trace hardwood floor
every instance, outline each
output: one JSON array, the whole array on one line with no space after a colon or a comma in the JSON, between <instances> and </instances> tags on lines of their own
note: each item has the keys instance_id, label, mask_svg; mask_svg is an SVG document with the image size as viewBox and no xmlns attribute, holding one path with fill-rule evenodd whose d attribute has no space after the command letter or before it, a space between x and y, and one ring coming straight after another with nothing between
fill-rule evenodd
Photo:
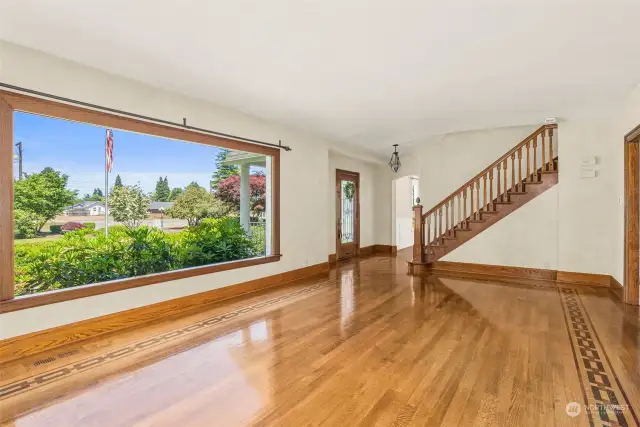
<instances>
[{"instance_id":1,"label":"hardwood floor","mask_svg":"<svg viewBox=\"0 0 640 427\"><path fill-rule=\"evenodd\" d=\"M408 251L399 251L398 257L376 256L340 264L329 273L266 292L204 307L195 313L1 364L0 391L0 422L2 426L100 426L297 426L537 426L640 425L640 316L637 309L618 303L607 289L565 286L540 281L533 285L511 284L457 278L453 276L406 276ZM570 417L566 411L568 403L577 401L578 416ZM608 405L598 412L597 405Z\"/></svg>"}]
</instances>

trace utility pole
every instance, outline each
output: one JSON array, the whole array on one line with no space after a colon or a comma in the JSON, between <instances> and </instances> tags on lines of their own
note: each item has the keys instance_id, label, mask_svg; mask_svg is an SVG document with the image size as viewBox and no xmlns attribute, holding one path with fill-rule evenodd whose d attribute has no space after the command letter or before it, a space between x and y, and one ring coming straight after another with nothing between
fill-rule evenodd
<instances>
[{"instance_id":1,"label":"utility pole","mask_svg":"<svg viewBox=\"0 0 640 427\"><path fill-rule=\"evenodd\" d=\"M19 171L19 175L18 179L22 181L23 173L23 142L19 142L14 146L18 147L18 153Z\"/></svg>"}]
</instances>

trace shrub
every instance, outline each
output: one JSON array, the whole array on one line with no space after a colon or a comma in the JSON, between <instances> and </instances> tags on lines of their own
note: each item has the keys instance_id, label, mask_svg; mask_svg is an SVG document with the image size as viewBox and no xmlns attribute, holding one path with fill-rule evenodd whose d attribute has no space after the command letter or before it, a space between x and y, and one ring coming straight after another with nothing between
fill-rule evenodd
<instances>
[{"instance_id":1,"label":"shrub","mask_svg":"<svg viewBox=\"0 0 640 427\"><path fill-rule=\"evenodd\" d=\"M75 222L67 222L61 226L61 231L64 233L71 231L74 231L82 228L85 226L81 223Z\"/></svg>"},{"instance_id":2,"label":"shrub","mask_svg":"<svg viewBox=\"0 0 640 427\"><path fill-rule=\"evenodd\" d=\"M61 239L46 242L30 243L15 246L15 261L16 295L21 295L167 271L251 257L256 255L253 244L235 218L204 219L199 226L191 227L179 233L166 233L160 230L143 226L133 229L120 226L110 227L108 237L101 233L91 237L92 229L84 227L66 232Z\"/></svg>"},{"instance_id":3,"label":"shrub","mask_svg":"<svg viewBox=\"0 0 640 427\"><path fill-rule=\"evenodd\" d=\"M60 225L50 225L50 232L53 234L61 234L62 230L62 226Z\"/></svg>"},{"instance_id":4,"label":"shrub","mask_svg":"<svg viewBox=\"0 0 640 427\"><path fill-rule=\"evenodd\" d=\"M90 230L95 230L96 228L96 223L94 222L85 222L84 225L84 227Z\"/></svg>"},{"instance_id":5,"label":"shrub","mask_svg":"<svg viewBox=\"0 0 640 427\"><path fill-rule=\"evenodd\" d=\"M15 209L14 214L14 235L19 238L31 238L35 237L40 219L37 215L27 211L19 209Z\"/></svg>"},{"instance_id":6,"label":"shrub","mask_svg":"<svg viewBox=\"0 0 640 427\"><path fill-rule=\"evenodd\" d=\"M252 257L256 255L253 245L238 221L232 218L210 219L203 219L198 226L190 227L182 233L182 238L179 245L181 262L184 267L191 267Z\"/></svg>"}]
</instances>

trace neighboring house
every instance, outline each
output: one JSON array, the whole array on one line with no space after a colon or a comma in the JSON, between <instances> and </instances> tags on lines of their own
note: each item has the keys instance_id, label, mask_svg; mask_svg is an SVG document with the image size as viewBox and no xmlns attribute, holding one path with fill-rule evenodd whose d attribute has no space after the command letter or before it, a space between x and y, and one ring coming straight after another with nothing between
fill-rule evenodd
<instances>
[{"instance_id":1,"label":"neighboring house","mask_svg":"<svg viewBox=\"0 0 640 427\"><path fill-rule=\"evenodd\" d=\"M159 214L166 211L168 209L172 206L174 202L160 202L154 201L150 203L148 208L148 212L152 214Z\"/></svg>"},{"instance_id":2,"label":"neighboring house","mask_svg":"<svg viewBox=\"0 0 640 427\"><path fill-rule=\"evenodd\" d=\"M86 201L69 207L63 211L64 215L69 216L100 216L105 214L105 207L104 203L96 201Z\"/></svg>"}]
</instances>

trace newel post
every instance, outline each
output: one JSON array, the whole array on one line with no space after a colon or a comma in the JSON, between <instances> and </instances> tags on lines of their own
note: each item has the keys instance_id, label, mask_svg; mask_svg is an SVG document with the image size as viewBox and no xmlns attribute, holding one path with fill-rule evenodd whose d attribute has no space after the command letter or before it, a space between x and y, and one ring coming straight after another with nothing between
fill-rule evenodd
<instances>
[{"instance_id":1,"label":"newel post","mask_svg":"<svg viewBox=\"0 0 640 427\"><path fill-rule=\"evenodd\" d=\"M416 204L413 208L414 235L413 254L413 263L423 263L425 258L424 247L424 224L422 214L423 216L423 207L420 203L420 199L416 198Z\"/></svg>"}]
</instances>

